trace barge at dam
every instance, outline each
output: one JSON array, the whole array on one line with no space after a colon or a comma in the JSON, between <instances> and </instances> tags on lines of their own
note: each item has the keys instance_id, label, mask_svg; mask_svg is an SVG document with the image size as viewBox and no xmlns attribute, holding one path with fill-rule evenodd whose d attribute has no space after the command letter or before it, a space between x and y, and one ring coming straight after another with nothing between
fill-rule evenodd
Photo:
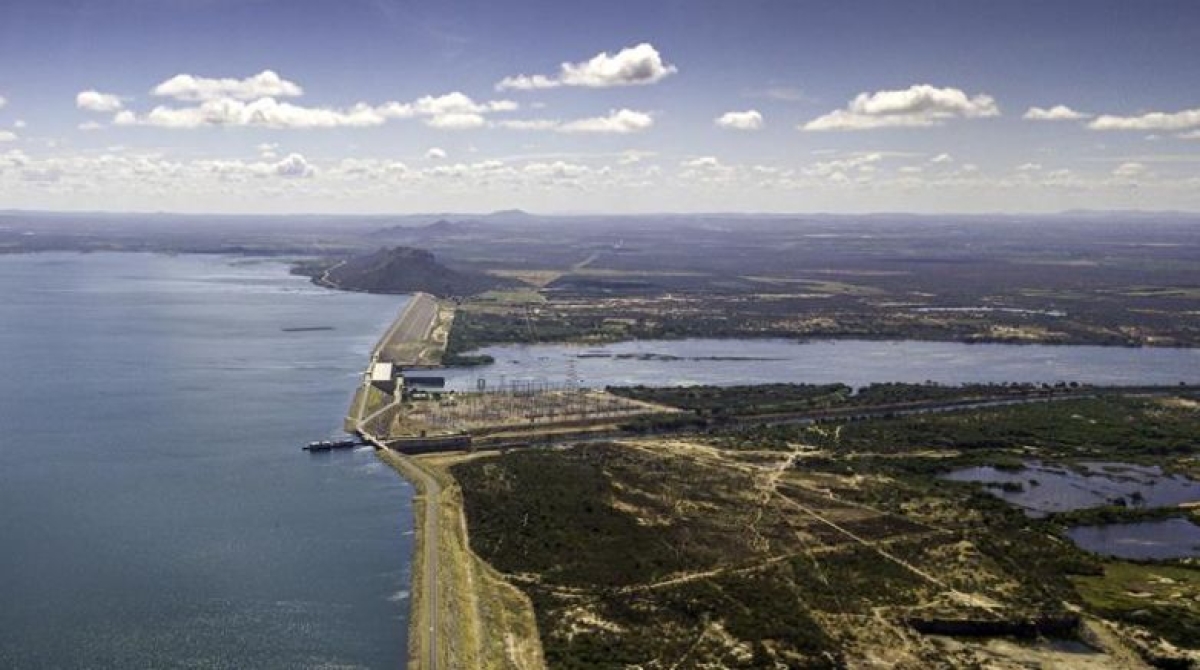
<instances>
[{"instance_id":1,"label":"barge at dam","mask_svg":"<svg viewBox=\"0 0 1200 670\"><path fill-rule=\"evenodd\" d=\"M365 443L356 437L347 439L337 440L325 440L312 442L301 448L305 451L314 452L322 452L337 449L349 449L361 446L365 446Z\"/></svg>"}]
</instances>

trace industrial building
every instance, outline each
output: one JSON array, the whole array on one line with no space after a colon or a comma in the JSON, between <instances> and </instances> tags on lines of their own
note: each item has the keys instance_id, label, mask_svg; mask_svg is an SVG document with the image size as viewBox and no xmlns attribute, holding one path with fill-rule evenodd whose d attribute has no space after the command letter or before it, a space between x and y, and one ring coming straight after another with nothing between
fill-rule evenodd
<instances>
[{"instance_id":1,"label":"industrial building","mask_svg":"<svg viewBox=\"0 0 1200 670\"><path fill-rule=\"evenodd\" d=\"M382 362L374 362L370 370L370 382L373 386L386 393L393 394L397 387L397 371L395 367L392 363Z\"/></svg>"}]
</instances>

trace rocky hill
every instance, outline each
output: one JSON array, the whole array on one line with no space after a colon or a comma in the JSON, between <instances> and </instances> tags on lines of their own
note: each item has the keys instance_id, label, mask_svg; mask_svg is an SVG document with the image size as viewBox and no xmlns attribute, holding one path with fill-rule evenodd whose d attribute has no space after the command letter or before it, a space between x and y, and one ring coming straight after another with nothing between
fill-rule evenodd
<instances>
[{"instance_id":1,"label":"rocky hill","mask_svg":"<svg viewBox=\"0 0 1200 670\"><path fill-rule=\"evenodd\" d=\"M314 281L338 288L376 293L408 293L423 291L440 297L467 296L490 290L511 287L514 281L473 271L453 269L439 262L430 251L408 247L381 248L371 253L353 257L331 266L322 273L314 273Z\"/></svg>"}]
</instances>

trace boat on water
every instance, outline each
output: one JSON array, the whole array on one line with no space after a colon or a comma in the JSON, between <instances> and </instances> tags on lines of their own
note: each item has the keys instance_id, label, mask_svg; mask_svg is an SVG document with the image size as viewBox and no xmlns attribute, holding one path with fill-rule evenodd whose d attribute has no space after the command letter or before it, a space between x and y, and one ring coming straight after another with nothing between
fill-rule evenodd
<instances>
[{"instance_id":1,"label":"boat on water","mask_svg":"<svg viewBox=\"0 0 1200 670\"><path fill-rule=\"evenodd\" d=\"M339 440L324 440L311 442L307 445L303 447L303 450L312 452L325 451L336 449L346 449L361 446L365 444L356 438Z\"/></svg>"}]
</instances>

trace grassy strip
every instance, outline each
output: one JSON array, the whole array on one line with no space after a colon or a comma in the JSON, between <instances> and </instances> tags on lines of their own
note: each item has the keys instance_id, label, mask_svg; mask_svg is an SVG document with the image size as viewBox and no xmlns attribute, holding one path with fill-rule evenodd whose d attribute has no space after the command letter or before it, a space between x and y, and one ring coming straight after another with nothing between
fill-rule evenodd
<instances>
[{"instance_id":1,"label":"grassy strip","mask_svg":"<svg viewBox=\"0 0 1200 670\"><path fill-rule=\"evenodd\" d=\"M380 451L380 457L411 481L421 481L413 470L418 470L436 479L442 488L440 499L432 502L419 495L420 507L415 510L418 542L415 552L418 559L414 566L414 594L426 593L428 588L436 588L441 615L436 618L442 627L438 632L440 666L448 668L512 669L535 670L545 667L531 604L525 596L471 550L463 512L461 489L447 468L446 463L456 460L455 456L408 458L389 451ZM423 526L425 504L436 504L438 508L438 582L433 585L422 585ZM430 623L414 616L410 626L414 632ZM419 612L422 601L414 597L413 612Z\"/></svg>"},{"instance_id":2,"label":"grassy strip","mask_svg":"<svg viewBox=\"0 0 1200 670\"><path fill-rule=\"evenodd\" d=\"M415 527L411 569L410 604L409 642L407 667L417 669L421 668L424 662L418 642L419 638L418 631L428 627L429 623L420 616L425 610L428 585L424 583L424 554L425 536L422 530L427 502L424 492L418 488L417 493L413 500L413 515ZM376 450L377 456L415 486L421 479L412 472L412 465L403 458L389 450Z\"/></svg>"},{"instance_id":3,"label":"grassy strip","mask_svg":"<svg viewBox=\"0 0 1200 670\"><path fill-rule=\"evenodd\" d=\"M1088 607L1104 617L1152 630L1170 642L1185 648L1194 648L1200 637L1200 566L1184 564L1162 565L1116 561L1105 563L1102 575L1074 577L1073 582Z\"/></svg>"}]
</instances>

